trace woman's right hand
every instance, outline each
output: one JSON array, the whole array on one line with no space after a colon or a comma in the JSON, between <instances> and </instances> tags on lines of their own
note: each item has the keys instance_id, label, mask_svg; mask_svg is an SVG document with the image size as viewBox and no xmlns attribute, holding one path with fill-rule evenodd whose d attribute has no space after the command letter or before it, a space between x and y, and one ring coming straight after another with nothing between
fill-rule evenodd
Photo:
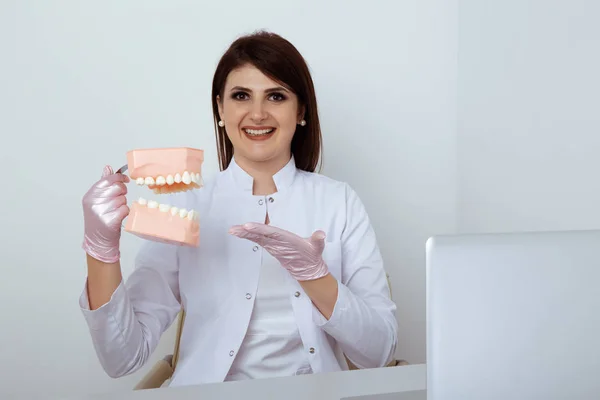
<instances>
[{"instance_id":1,"label":"woman's right hand","mask_svg":"<svg viewBox=\"0 0 600 400\"><path fill-rule=\"evenodd\" d=\"M129 213L126 196L127 190L125 183L129 182L129 176L119 173L115 174L110 166L105 166L101 179L94 184L83 197L82 201L84 217L84 234L83 249L92 257L105 263L116 263L120 258L119 244L121 235L122 222Z\"/></svg>"}]
</instances>

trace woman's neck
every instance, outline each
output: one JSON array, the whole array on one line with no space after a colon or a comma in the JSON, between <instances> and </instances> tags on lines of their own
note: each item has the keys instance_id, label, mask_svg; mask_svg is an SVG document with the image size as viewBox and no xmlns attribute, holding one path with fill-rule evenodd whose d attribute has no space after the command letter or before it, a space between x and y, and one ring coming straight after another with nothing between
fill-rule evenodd
<instances>
[{"instance_id":1,"label":"woman's neck","mask_svg":"<svg viewBox=\"0 0 600 400\"><path fill-rule=\"evenodd\" d=\"M236 157L235 159L237 164L254 179L253 186L253 195L268 195L277 192L277 188L273 179L273 176L289 162L291 155L261 162L252 161L242 157Z\"/></svg>"}]
</instances>

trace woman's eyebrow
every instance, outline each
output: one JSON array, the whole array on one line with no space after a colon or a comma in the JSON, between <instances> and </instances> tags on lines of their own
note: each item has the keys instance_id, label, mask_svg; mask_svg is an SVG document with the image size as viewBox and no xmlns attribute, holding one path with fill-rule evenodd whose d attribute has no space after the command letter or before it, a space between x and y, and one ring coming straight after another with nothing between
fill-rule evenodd
<instances>
[{"instance_id":1,"label":"woman's eyebrow","mask_svg":"<svg viewBox=\"0 0 600 400\"><path fill-rule=\"evenodd\" d=\"M270 88L265 90L266 93L270 93L279 91L283 91L287 92L289 91L285 88L281 86L276 87ZM252 90L248 88L240 86L236 86L232 88L231 91L241 91L252 92Z\"/></svg>"}]
</instances>

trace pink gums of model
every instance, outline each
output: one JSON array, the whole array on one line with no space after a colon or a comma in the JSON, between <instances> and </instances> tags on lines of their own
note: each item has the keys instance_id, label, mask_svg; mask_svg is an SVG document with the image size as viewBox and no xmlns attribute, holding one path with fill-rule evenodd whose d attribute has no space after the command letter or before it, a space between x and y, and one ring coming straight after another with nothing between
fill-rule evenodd
<instances>
[{"instance_id":1,"label":"pink gums of model","mask_svg":"<svg viewBox=\"0 0 600 400\"><path fill-rule=\"evenodd\" d=\"M163 148L161 149L147 149L133 150L127 153L128 169L131 180L139 185L144 185L158 194L175 193L202 187L201 168L204 158L203 150L188 148ZM199 243L199 216L196 210L182 209L166 204L141 198L130 205L130 212L126 220L125 230L140 237L155 241L197 247Z\"/></svg>"}]
</instances>

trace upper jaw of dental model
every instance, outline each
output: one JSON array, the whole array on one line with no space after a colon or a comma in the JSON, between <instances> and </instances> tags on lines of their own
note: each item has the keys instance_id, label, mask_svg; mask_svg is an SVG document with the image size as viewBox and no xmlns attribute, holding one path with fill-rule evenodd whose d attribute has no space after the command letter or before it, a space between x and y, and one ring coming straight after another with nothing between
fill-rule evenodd
<instances>
[{"instance_id":1,"label":"upper jaw of dental model","mask_svg":"<svg viewBox=\"0 0 600 400\"><path fill-rule=\"evenodd\" d=\"M202 166L204 159L204 150L186 147L172 147L170 148L159 148L137 149L126 152L130 179L140 185L145 185L158 194L180 192L202 187Z\"/></svg>"},{"instance_id":2,"label":"upper jaw of dental model","mask_svg":"<svg viewBox=\"0 0 600 400\"><path fill-rule=\"evenodd\" d=\"M145 185L156 193L166 193L191 190L192 189L200 188L203 184L201 174L198 172L183 171L182 173L168 174L166 176L160 175L156 177L149 176L147 177L138 177L136 180L136 184L141 185Z\"/></svg>"}]
</instances>

